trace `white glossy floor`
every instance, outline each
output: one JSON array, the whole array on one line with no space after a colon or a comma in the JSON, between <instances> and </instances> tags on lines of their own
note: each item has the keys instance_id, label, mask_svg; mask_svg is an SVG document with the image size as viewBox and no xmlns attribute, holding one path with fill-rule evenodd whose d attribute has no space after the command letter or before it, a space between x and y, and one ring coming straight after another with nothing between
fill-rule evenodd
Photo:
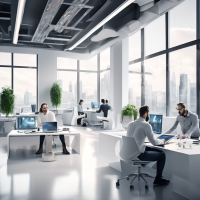
<instances>
[{"instance_id":1,"label":"white glossy floor","mask_svg":"<svg viewBox=\"0 0 200 200\"><path fill-rule=\"evenodd\" d=\"M131 199L138 200L142 200L146 199L151 200L182 200L185 199L171 191L172 184L160 187L153 187L153 179L147 179L149 184L149 191L145 190L143 181L138 184L136 180L134 183L135 189L130 192L129 183L127 180L122 181L120 187L116 188L115 184L120 175L117 171L109 167L108 166L108 161L98 155L98 136L99 128L76 127L77 130L81 132L81 141L82 145L81 155L73 153L70 155L61 155L61 144L54 150L57 151L57 162L41 162L41 155L37 156L34 154L34 150L29 150L27 153L27 147L20 148L21 156L15 157L11 157L8 161L6 150L7 142L6 137L0 137L0 200L62 200L97 200L118 200L116 199L127 200Z\"/></svg>"}]
</instances>

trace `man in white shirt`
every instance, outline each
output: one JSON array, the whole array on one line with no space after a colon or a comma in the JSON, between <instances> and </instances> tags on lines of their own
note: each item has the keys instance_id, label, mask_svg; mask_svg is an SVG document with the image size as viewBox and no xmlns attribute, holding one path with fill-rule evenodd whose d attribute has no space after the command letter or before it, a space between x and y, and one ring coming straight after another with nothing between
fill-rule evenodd
<instances>
[{"instance_id":1,"label":"man in white shirt","mask_svg":"<svg viewBox=\"0 0 200 200\"><path fill-rule=\"evenodd\" d=\"M56 119L54 113L50 111L48 111L48 107L47 103L43 103L40 108L38 116L38 126L41 126L42 124L42 122L51 122L56 121ZM40 154L43 153L43 144L45 137L45 135L41 135L40 138L40 144L39 149L36 153L36 154ZM59 137L62 143L63 149L63 154L71 154L67 151L64 137L64 135L59 135Z\"/></svg>"},{"instance_id":2,"label":"man in white shirt","mask_svg":"<svg viewBox=\"0 0 200 200\"><path fill-rule=\"evenodd\" d=\"M147 122L149 119L149 107L147 106L143 106L139 109L140 117L136 121L129 123L127 130L127 136L132 137L134 137L139 149L141 153L138 157L139 160L146 161L157 161L157 175L154 181L154 185L161 185L168 184L170 181L163 179L162 178L162 173L165 165L165 161L166 159L165 154L161 151L151 148L145 146L145 138L147 137L152 145L163 145L165 142L165 140L160 140L155 138L152 129L151 125Z\"/></svg>"}]
</instances>

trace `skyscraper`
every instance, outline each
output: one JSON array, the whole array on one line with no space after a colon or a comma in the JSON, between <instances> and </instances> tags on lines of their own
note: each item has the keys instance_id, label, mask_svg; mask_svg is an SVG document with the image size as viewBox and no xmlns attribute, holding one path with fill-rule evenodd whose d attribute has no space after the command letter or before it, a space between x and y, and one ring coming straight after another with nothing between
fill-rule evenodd
<instances>
[{"instance_id":1,"label":"skyscraper","mask_svg":"<svg viewBox=\"0 0 200 200\"><path fill-rule=\"evenodd\" d=\"M176 109L177 99L176 84L176 77L174 72L173 71L172 77L170 83L170 114L171 116L175 116L177 112L176 113L175 107Z\"/></svg>"},{"instance_id":2,"label":"skyscraper","mask_svg":"<svg viewBox=\"0 0 200 200\"><path fill-rule=\"evenodd\" d=\"M180 78L179 93L179 101L185 103L187 106L188 100L187 102L188 88L188 79L187 74L180 74Z\"/></svg>"},{"instance_id":3,"label":"skyscraper","mask_svg":"<svg viewBox=\"0 0 200 200\"><path fill-rule=\"evenodd\" d=\"M27 90L24 94L24 104L27 105L29 104L29 95L28 88Z\"/></svg>"},{"instance_id":4,"label":"skyscraper","mask_svg":"<svg viewBox=\"0 0 200 200\"><path fill-rule=\"evenodd\" d=\"M72 84L70 80L69 87L69 92L72 93L73 91Z\"/></svg>"},{"instance_id":5,"label":"skyscraper","mask_svg":"<svg viewBox=\"0 0 200 200\"><path fill-rule=\"evenodd\" d=\"M196 113L196 83L190 83L190 111Z\"/></svg>"}]
</instances>

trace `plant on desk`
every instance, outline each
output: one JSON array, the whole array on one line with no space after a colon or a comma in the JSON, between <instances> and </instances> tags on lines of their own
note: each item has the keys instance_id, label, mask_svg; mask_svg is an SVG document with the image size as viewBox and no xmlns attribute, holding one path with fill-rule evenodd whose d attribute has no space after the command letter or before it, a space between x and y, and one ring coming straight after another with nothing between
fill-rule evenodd
<instances>
[{"instance_id":1,"label":"plant on desk","mask_svg":"<svg viewBox=\"0 0 200 200\"><path fill-rule=\"evenodd\" d=\"M50 96L51 102L53 107L56 107L56 114L57 112L57 108L60 104L61 105L62 92L62 88L60 87L60 83L59 85L56 81L55 84L54 82L50 90Z\"/></svg>"},{"instance_id":2,"label":"plant on desk","mask_svg":"<svg viewBox=\"0 0 200 200\"><path fill-rule=\"evenodd\" d=\"M4 87L3 86L2 91L0 94L0 104L1 112L6 115L7 118L9 114L13 114L14 106L15 95L13 93L13 89L12 89L9 87Z\"/></svg>"},{"instance_id":3,"label":"plant on desk","mask_svg":"<svg viewBox=\"0 0 200 200\"><path fill-rule=\"evenodd\" d=\"M121 112L121 122L124 128L127 128L128 123L132 121L134 120L132 119L136 120L138 115L138 111L134 105L132 105L128 104L127 106L123 107L122 111Z\"/></svg>"}]
</instances>

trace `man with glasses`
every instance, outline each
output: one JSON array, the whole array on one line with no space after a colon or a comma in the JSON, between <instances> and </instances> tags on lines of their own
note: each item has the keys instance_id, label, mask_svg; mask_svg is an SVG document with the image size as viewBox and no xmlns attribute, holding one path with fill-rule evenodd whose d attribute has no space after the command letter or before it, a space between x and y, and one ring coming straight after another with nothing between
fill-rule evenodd
<instances>
[{"instance_id":1,"label":"man with glasses","mask_svg":"<svg viewBox=\"0 0 200 200\"><path fill-rule=\"evenodd\" d=\"M42 122L51 122L56 121L55 114L52 112L48 110L48 106L47 103L42 103L42 104L39 111L38 118L38 126L41 126L42 124ZM45 137L45 135L41 135L40 138L40 143L38 151L37 150L36 154L40 154L43 153L43 145ZM64 135L59 135L59 137L62 143L63 150L63 154L70 154L66 148L65 140Z\"/></svg>"},{"instance_id":2,"label":"man with glasses","mask_svg":"<svg viewBox=\"0 0 200 200\"><path fill-rule=\"evenodd\" d=\"M166 132L163 134L171 134L177 127L180 122L181 129L183 134L181 137L182 139L189 138L199 138L200 134L199 129L199 122L197 114L191 112L187 110L185 104L180 102L180 103L177 104L177 109L179 114L177 117L175 122L173 126Z\"/></svg>"}]
</instances>

